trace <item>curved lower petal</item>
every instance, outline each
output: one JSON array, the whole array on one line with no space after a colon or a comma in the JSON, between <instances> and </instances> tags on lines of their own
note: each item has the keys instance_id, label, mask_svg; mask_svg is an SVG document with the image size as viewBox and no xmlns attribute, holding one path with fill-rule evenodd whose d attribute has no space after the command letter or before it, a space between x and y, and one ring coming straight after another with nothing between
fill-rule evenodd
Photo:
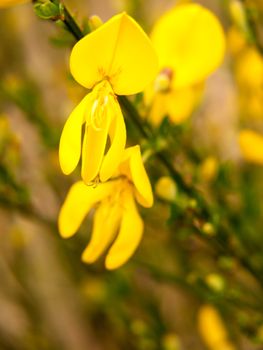
<instances>
[{"instance_id":1,"label":"curved lower petal","mask_svg":"<svg viewBox=\"0 0 263 350\"><path fill-rule=\"evenodd\" d=\"M82 260L87 263L93 263L105 250L113 240L119 226L121 218L121 210L119 205L112 205L112 203L107 201L107 202L101 204L97 210L94 216L94 221L92 233L91 240L82 255Z\"/></svg>"},{"instance_id":2,"label":"curved lower petal","mask_svg":"<svg viewBox=\"0 0 263 350\"><path fill-rule=\"evenodd\" d=\"M119 165L122 158L126 142L126 128L123 117L122 112L118 103L114 101L113 111L111 112L115 114L114 123L115 123L113 132L111 136L111 145L108 151L103 160L100 172L100 180L103 182L107 181L114 173Z\"/></svg>"},{"instance_id":3,"label":"curved lower petal","mask_svg":"<svg viewBox=\"0 0 263 350\"><path fill-rule=\"evenodd\" d=\"M132 152L130 158L130 168L131 178L138 193L136 197L141 205L145 207L151 207L153 204L153 197L152 188L147 174L142 160L140 149L139 145L135 145L137 146L132 147Z\"/></svg>"},{"instance_id":4,"label":"curved lower petal","mask_svg":"<svg viewBox=\"0 0 263 350\"><path fill-rule=\"evenodd\" d=\"M131 191L127 191L124 196L125 203L124 204L123 215L121 223L120 231L117 237L109 251L106 257L106 261L105 262L106 268L110 270L118 268L122 265L131 257L138 246L141 240L143 232L143 222L137 210L135 202Z\"/></svg>"},{"instance_id":5,"label":"curved lower petal","mask_svg":"<svg viewBox=\"0 0 263 350\"><path fill-rule=\"evenodd\" d=\"M76 233L80 226L83 220L95 203L101 201L111 193L113 189L113 183L109 182L104 184L101 184L96 187L90 186L86 186L81 180L73 185L69 191L67 196L62 206L59 214L58 223L59 231L62 237L66 238L70 237Z\"/></svg>"},{"instance_id":6,"label":"curved lower petal","mask_svg":"<svg viewBox=\"0 0 263 350\"><path fill-rule=\"evenodd\" d=\"M86 126L86 128L83 142L82 155L82 162L81 175L84 182L88 184L94 180L99 173L106 147L109 128L110 120L109 110L106 111L107 115L105 117L100 129L96 130L92 125Z\"/></svg>"},{"instance_id":7,"label":"curved lower petal","mask_svg":"<svg viewBox=\"0 0 263 350\"><path fill-rule=\"evenodd\" d=\"M59 159L61 168L64 174L68 175L75 169L79 161L81 152L81 137L82 125L84 121L86 108L88 108L87 104L89 103L90 94L87 94L82 100L74 109L71 113L65 124L61 135L59 147Z\"/></svg>"}]
</instances>

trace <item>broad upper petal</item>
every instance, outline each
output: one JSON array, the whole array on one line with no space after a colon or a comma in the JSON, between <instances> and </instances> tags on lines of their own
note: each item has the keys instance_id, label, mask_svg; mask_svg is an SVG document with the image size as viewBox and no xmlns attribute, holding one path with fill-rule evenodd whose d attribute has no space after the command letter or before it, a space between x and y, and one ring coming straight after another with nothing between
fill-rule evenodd
<instances>
[{"instance_id":1,"label":"broad upper petal","mask_svg":"<svg viewBox=\"0 0 263 350\"><path fill-rule=\"evenodd\" d=\"M76 44L73 48L70 59L70 68L73 76L77 82L87 88L91 88L97 83L105 78L109 79L115 93L121 95L135 94L143 90L147 84L153 80L158 68L157 60L157 56L148 37L139 25L129 16L124 12L113 17L95 31L87 35Z\"/></svg>"}]
</instances>

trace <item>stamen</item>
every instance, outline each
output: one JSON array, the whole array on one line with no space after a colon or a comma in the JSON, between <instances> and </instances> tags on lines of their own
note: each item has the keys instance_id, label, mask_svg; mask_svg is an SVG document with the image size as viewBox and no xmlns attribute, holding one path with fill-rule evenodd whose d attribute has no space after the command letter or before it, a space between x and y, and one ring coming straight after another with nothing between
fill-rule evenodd
<instances>
[{"instance_id":1,"label":"stamen","mask_svg":"<svg viewBox=\"0 0 263 350\"><path fill-rule=\"evenodd\" d=\"M87 118L87 123L97 131L101 131L103 128L104 123L105 125L105 118L108 118L109 113L107 113L107 109L109 108L109 104L111 104L112 96L114 97L114 95L110 86L108 82L104 81L95 86L92 92L93 96L93 101L94 101L92 105L90 114L90 118Z\"/></svg>"}]
</instances>

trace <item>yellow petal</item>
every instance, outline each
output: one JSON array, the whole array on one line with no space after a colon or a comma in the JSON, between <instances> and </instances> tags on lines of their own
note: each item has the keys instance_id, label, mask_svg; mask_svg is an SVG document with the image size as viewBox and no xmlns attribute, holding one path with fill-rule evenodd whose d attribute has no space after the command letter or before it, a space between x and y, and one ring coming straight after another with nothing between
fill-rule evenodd
<instances>
[{"instance_id":1,"label":"yellow petal","mask_svg":"<svg viewBox=\"0 0 263 350\"><path fill-rule=\"evenodd\" d=\"M75 234L82 222L84 218L88 213L94 204L100 201L106 197L110 194L113 188L113 183L111 182L106 183L98 185L97 187L87 186L81 181L79 181L72 186L63 204L59 214L58 223L59 231L62 237L66 238L70 237Z\"/></svg>"},{"instance_id":2,"label":"yellow petal","mask_svg":"<svg viewBox=\"0 0 263 350\"><path fill-rule=\"evenodd\" d=\"M112 118L115 124L113 130L111 140L111 145L108 151L103 160L100 172L100 179L102 182L106 181L113 175L117 168L122 158L126 142L126 129L123 116L118 102L115 102L113 106L113 110L110 112L114 114Z\"/></svg>"},{"instance_id":3,"label":"yellow petal","mask_svg":"<svg viewBox=\"0 0 263 350\"><path fill-rule=\"evenodd\" d=\"M241 152L245 160L258 164L263 165L263 136L253 131L248 129L243 129L239 134L239 141Z\"/></svg>"},{"instance_id":4,"label":"yellow petal","mask_svg":"<svg viewBox=\"0 0 263 350\"><path fill-rule=\"evenodd\" d=\"M93 263L104 251L112 241L117 232L118 227L120 223L122 210L120 209L119 205L114 205L108 201L103 202L96 211L94 217L94 221L91 240L82 255L82 260L87 263Z\"/></svg>"},{"instance_id":5,"label":"yellow petal","mask_svg":"<svg viewBox=\"0 0 263 350\"><path fill-rule=\"evenodd\" d=\"M145 86L153 80L158 68L157 61L157 57L149 39L139 25L130 17L127 14L123 13L115 16L93 32L87 35L76 44L73 48L70 59L70 68L73 76L77 82L87 88L91 88L97 83L103 79L109 79L115 93L122 95L134 94L143 90Z\"/></svg>"},{"instance_id":6,"label":"yellow petal","mask_svg":"<svg viewBox=\"0 0 263 350\"><path fill-rule=\"evenodd\" d=\"M90 100L90 93L83 98L83 99L75 108L70 115L65 124L61 135L59 149L59 158L60 164L62 171L66 174L70 174L76 167L79 161L81 152L81 137L82 125L84 121L85 109L88 108L89 98Z\"/></svg>"},{"instance_id":7,"label":"yellow petal","mask_svg":"<svg viewBox=\"0 0 263 350\"><path fill-rule=\"evenodd\" d=\"M106 268L110 270L118 268L122 265L131 257L138 246L141 240L143 232L143 222L141 218L138 213L131 191L127 191L124 196L124 204L123 215L121 223L120 231L117 237L109 251L106 257L106 261L105 262Z\"/></svg>"},{"instance_id":8,"label":"yellow petal","mask_svg":"<svg viewBox=\"0 0 263 350\"><path fill-rule=\"evenodd\" d=\"M174 72L173 83L174 88L182 88L202 81L218 67L222 62L225 50L225 40L223 30L219 21L210 11L199 5L195 4L186 4L177 6L162 16L155 26L151 37L159 58L160 66L162 68L170 67Z\"/></svg>"},{"instance_id":9,"label":"yellow petal","mask_svg":"<svg viewBox=\"0 0 263 350\"><path fill-rule=\"evenodd\" d=\"M132 147L132 153L130 159L130 170L131 178L137 191L136 194L136 198L141 205L145 207L151 207L153 204L153 197L152 188L142 160L141 153L139 145L135 145L137 146Z\"/></svg>"},{"instance_id":10,"label":"yellow petal","mask_svg":"<svg viewBox=\"0 0 263 350\"><path fill-rule=\"evenodd\" d=\"M105 151L107 140L109 128L110 120L109 109L107 108L105 112L106 114L101 124L99 129L95 129L92 125L86 125L82 151L82 163L81 174L83 181L87 184L94 180L99 173Z\"/></svg>"}]
</instances>

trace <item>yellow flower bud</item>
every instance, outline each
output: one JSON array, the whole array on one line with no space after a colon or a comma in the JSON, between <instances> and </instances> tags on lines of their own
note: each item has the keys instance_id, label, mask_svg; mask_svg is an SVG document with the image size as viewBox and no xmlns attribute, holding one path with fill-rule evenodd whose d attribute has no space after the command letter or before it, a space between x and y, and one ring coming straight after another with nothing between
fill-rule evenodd
<instances>
[{"instance_id":1,"label":"yellow flower bud","mask_svg":"<svg viewBox=\"0 0 263 350\"><path fill-rule=\"evenodd\" d=\"M204 234L209 236L213 236L215 235L215 231L214 227L211 223L207 222L203 224L202 229L202 230Z\"/></svg>"},{"instance_id":2,"label":"yellow flower bud","mask_svg":"<svg viewBox=\"0 0 263 350\"><path fill-rule=\"evenodd\" d=\"M155 190L158 196L163 199L171 202L175 200L177 193L177 188L176 183L171 179L173 178L166 176L162 176L157 182L155 186Z\"/></svg>"},{"instance_id":3,"label":"yellow flower bud","mask_svg":"<svg viewBox=\"0 0 263 350\"><path fill-rule=\"evenodd\" d=\"M89 25L91 30L93 31L100 27L103 23L103 22L99 16L95 15L94 15L89 18Z\"/></svg>"},{"instance_id":4,"label":"yellow flower bud","mask_svg":"<svg viewBox=\"0 0 263 350\"><path fill-rule=\"evenodd\" d=\"M212 274L208 274L205 278L206 284L213 290L217 292L221 292L224 289L225 285L224 279L218 274L214 273L210 273Z\"/></svg>"},{"instance_id":5,"label":"yellow flower bud","mask_svg":"<svg viewBox=\"0 0 263 350\"><path fill-rule=\"evenodd\" d=\"M229 4L229 8L230 14L235 24L243 31L247 34L248 34L248 28L245 10L243 4L238 0L231 0Z\"/></svg>"}]
</instances>

